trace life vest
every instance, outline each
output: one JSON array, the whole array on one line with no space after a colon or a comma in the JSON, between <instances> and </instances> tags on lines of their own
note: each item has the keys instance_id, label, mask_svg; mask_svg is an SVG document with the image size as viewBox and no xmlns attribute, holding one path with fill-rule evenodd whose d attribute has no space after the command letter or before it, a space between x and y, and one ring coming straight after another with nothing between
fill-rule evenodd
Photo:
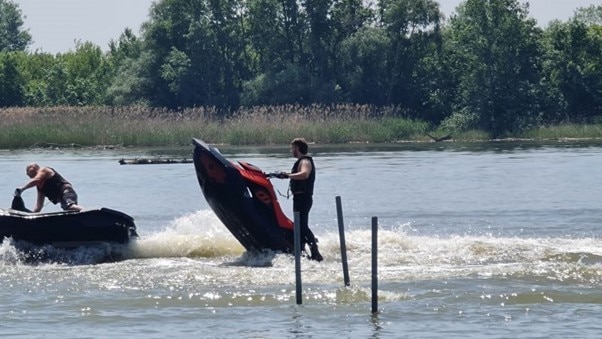
<instances>
[{"instance_id":1,"label":"life vest","mask_svg":"<svg viewBox=\"0 0 602 339\"><path fill-rule=\"evenodd\" d=\"M68 181L61 176L56 170L50 168L55 174L51 177L46 179L40 188L40 190L52 203L57 204L61 200L64 188L67 185L72 185Z\"/></svg>"},{"instance_id":2,"label":"life vest","mask_svg":"<svg viewBox=\"0 0 602 339\"><path fill-rule=\"evenodd\" d=\"M312 168L310 173L307 179L303 180L290 180L290 189L293 195L302 193L310 195L308 196L313 196L314 187L316 172L315 166L312 157L305 155L298 159L293 166L291 173L297 173L299 170L300 163L303 159L307 159L311 162Z\"/></svg>"}]
</instances>

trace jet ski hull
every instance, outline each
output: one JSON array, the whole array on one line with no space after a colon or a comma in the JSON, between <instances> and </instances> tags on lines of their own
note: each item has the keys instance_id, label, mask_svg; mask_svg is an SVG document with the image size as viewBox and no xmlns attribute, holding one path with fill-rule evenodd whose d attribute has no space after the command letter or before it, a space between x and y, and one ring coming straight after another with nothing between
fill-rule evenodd
<instances>
[{"instance_id":1,"label":"jet ski hull","mask_svg":"<svg viewBox=\"0 0 602 339\"><path fill-rule=\"evenodd\" d=\"M81 211L68 211L44 213L34 213L24 212L12 209L0 209L0 242L5 238L11 238L18 241L24 241L36 245L51 245L57 247L74 247L102 243L114 243L125 244L129 242L131 238L137 237L134 219L125 213L106 208Z\"/></svg>"},{"instance_id":2,"label":"jet ski hull","mask_svg":"<svg viewBox=\"0 0 602 339\"><path fill-rule=\"evenodd\" d=\"M194 150L193 159L197 178L203 194L210 207L222 222L242 245L248 250L276 250L289 253L293 251L293 223L282 211L271 183L260 169L250 164L244 162L234 163L226 159L216 148L212 147L197 139L193 139Z\"/></svg>"}]
</instances>

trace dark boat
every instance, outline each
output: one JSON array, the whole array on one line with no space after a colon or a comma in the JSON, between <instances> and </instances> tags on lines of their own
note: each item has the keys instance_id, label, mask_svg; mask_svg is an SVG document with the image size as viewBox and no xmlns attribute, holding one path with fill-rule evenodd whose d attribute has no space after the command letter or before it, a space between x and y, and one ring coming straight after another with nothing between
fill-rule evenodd
<instances>
[{"instance_id":1,"label":"dark boat","mask_svg":"<svg viewBox=\"0 0 602 339\"><path fill-rule=\"evenodd\" d=\"M24 210L24 205L21 197L15 196L13 202L13 208L7 209L0 209L0 242L7 238L11 238L16 241L23 241L36 245L51 245L55 247L67 248L105 243L127 244L131 238L137 237L136 228L133 218L127 214L107 208L93 209L81 211L67 211L43 213L32 213ZM15 209L17 207L22 210Z\"/></svg>"},{"instance_id":2,"label":"dark boat","mask_svg":"<svg viewBox=\"0 0 602 339\"><path fill-rule=\"evenodd\" d=\"M242 245L248 250L264 250L269 249L291 253L294 249L293 223L283 212L278 201L273 187L263 171L255 166L245 162L234 163L226 159L216 148L212 147L197 139L193 139L194 150L193 159L197 177L204 196L210 207L222 222Z\"/></svg>"}]
</instances>

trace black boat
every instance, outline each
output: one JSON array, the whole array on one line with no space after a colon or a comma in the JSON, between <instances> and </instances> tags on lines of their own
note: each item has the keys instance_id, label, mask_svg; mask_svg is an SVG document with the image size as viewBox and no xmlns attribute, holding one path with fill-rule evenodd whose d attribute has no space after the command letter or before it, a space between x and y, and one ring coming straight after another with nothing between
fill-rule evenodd
<instances>
[{"instance_id":1,"label":"black boat","mask_svg":"<svg viewBox=\"0 0 602 339\"><path fill-rule=\"evenodd\" d=\"M31 213L24 209L24 205L20 196L14 196L13 205L11 209L0 209L0 243L6 238L10 238L16 241L23 241L36 245L51 245L55 247L66 248L93 245L101 243L110 243L127 244L133 237L137 237L136 228L133 218L127 214L107 208L103 208L80 211L68 211L41 213Z\"/></svg>"},{"instance_id":2,"label":"black boat","mask_svg":"<svg viewBox=\"0 0 602 339\"><path fill-rule=\"evenodd\" d=\"M245 162L234 163L226 159L216 148L212 147L197 139L193 139L194 150L193 159L197 177L204 196L210 207L222 222L242 245L248 250L264 250L269 249L290 253L294 251L294 244L293 223L283 212L278 201L273 187L263 171L257 167Z\"/></svg>"}]
</instances>

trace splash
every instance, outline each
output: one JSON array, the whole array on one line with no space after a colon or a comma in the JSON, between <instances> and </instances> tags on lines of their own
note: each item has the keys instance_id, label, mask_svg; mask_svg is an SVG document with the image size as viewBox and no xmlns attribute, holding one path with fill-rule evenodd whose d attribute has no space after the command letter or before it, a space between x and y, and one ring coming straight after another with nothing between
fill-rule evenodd
<instances>
[{"instance_id":1,"label":"splash","mask_svg":"<svg viewBox=\"0 0 602 339\"><path fill-rule=\"evenodd\" d=\"M12 239L5 239L0 245L0 262L7 264L18 264L23 262L23 254L17 250L13 244Z\"/></svg>"},{"instance_id":2,"label":"splash","mask_svg":"<svg viewBox=\"0 0 602 339\"><path fill-rule=\"evenodd\" d=\"M129 249L131 258L189 257L214 257L230 255L239 255L243 253L244 249L223 225L211 210L202 210L175 219L162 231L136 240L131 243Z\"/></svg>"},{"instance_id":3,"label":"splash","mask_svg":"<svg viewBox=\"0 0 602 339\"><path fill-rule=\"evenodd\" d=\"M391 281L496 277L504 279L512 277L527 280L545 280L563 282L602 283L602 242L595 238L569 238L565 237L545 238L498 237L491 235L419 236L402 227L395 229L380 229L379 234L379 279ZM219 270L228 282L234 273L238 280L260 285L267 282L284 283L290 280L294 263L292 256L280 253L248 253L237 241L210 210L201 210L173 220L161 231L140 238L125 246L107 246L99 248L82 248L71 251L47 248L24 255L12 242L5 240L0 247L0 263L11 265L30 262L32 258L37 259L48 257L57 262L65 262L71 264L89 264L126 259L169 258L186 258ZM318 228L319 245L325 261L318 263L308 260L303 260L304 277L310 282L321 283L341 279L341 257L338 233L330 232L322 234ZM370 281L371 253L371 234L370 230L356 229L347 232L347 254L352 281ZM254 267L266 267L260 276L255 269L245 270Z\"/></svg>"},{"instance_id":4,"label":"splash","mask_svg":"<svg viewBox=\"0 0 602 339\"><path fill-rule=\"evenodd\" d=\"M125 245L104 243L78 247L74 248L57 248L50 245L33 245L26 242L16 241L10 239L4 239L0 246L0 263L11 265L25 265L53 264L84 265L119 261L124 259L126 251Z\"/></svg>"},{"instance_id":5,"label":"splash","mask_svg":"<svg viewBox=\"0 0 602 339\"><path fill-rule=\"evenodd\" d=\"M408 235L402 230L379 230L378 253L379 276L385 280L442 279L468 277L514 277L524 279L542 279L559 281L602 282L602 242L595 238L529 238L482 236L455 236L445 237ZM347 233L347 253L352 279L369 280L372 254L371 249L371 232L367 230L354 230ZM338 234L320 234L320 248L325 260L325 265L332 266L334 274L340 275L340 250Z\"/></svg>"},{"instance_id":6,"label":"splash","mask_svg":"<svg viewBox=\"0 0 602 339\"><path fill-rule=\"evenodd\" d=\"M378 236L379 261L381 265L388 266L411 265L449 265L453 266L468 265L480 265L512 263L527 263L537 261L557 261L590 264L602 264L602 242L595 238L529 238L482 236L451 236L447 237L407 235L403 229L397 230L380 230ZM367 230L353 230L346 234L347 249L353 260L364 261L369 260L371 256L371 232ZM340 250L338 234L331 233L320 236L320 248L328 257L337 256Z\"/></svg>"}]
</instances>

